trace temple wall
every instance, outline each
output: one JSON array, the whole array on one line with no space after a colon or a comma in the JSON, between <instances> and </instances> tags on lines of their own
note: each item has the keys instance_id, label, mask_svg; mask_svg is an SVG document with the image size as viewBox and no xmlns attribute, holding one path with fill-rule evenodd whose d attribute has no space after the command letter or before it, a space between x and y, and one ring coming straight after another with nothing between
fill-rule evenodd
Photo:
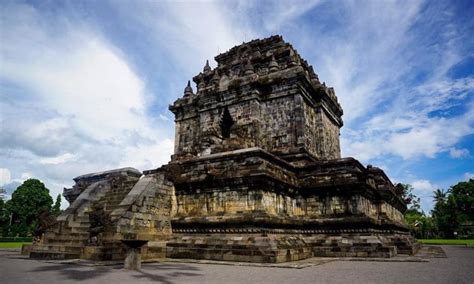
<instances>
[{"instance_id":1,"label":"temple wall","mask_svg":"<svg viewBox=\"0 0 474 284\"><path fill-rule=\"evenodd\" d=\"M351 215L363 215L373 219L377 219L379 215L378 210L378 206L366 198L359 195L349 197L335 196L310 196L305 198L299 197L290 197L276 192L261 190L244 190L240 191L232 190L227 191L215 191L207 193L183 194L177 195L177 217L191 216L193 217L200 216L219 215L226 214L231 215L249 213L256 211L264 212L269 215L277 215L293 217L304 216L312 219ZM384 202L381 211L391 220L402 222L404 216L397 210Z\"/></svg>"},{"instance_id":2,"label":"temple wall","mask_svg":"<svg viewBox=\"0 0 474 284\"><path fill-rule=\"evenodd\" d=\"M262 121L261 130L262 148L273 153L275 151L284 153L288 152L289 148L296 146L297 139L296 134L296 124L299 122L295 119L298 115L298 111L294 108L296 107L294 96L288 96L287 97L283 97L265 101L262 110Z\"/></svg>"},{"instance_id":3,"label":"temple wall","mask_svg":"<svg viewBox=\"0 0 474 284\"><path fill-rule=\"evenodd\" d=\"M315 108L311 106L298 94L288 96L267 98L261 101L254 99L239 102L236 98L237 94L228 95L227 109L234 122L231 129L229 138L223 138L221 133L220 122L226 103L219 103L220 106L208 109L203 106L199 107L200 111L198 115L191 118L176 121L176 140L175 153L179 155L187 154L198 155L204 155L238 149L254 147L260 147L270 152L287 153L296 148L305 148L308 152L321 159L333 159L340 158L339 131L339 126L323 111L321 106ZM287 90L274 89L272 95L277 96L284 92L291 92ZM188 114L183 110L183 118ZM207 105L210 102L202 102Z\"/></svg>"},{"instance_id":4,"label":"temple wall","mask_svg":"<svg viewBox=\"0 0 474 284\"><path fill-rule=\"evenodd\" d=\"M231 215L236 214L249 213L256 210L260 210L272 215L285 212L289 208L284 205L283 197L271 192L264 192L260 190L244 190L240 191L235 190L215 191L203 194L198 193L192 194L177 194L177 212L176 217L185 216L202 216L228 214ZM275 202L278 198L279 202Z\"/></svg>"},{"instance_id":5,"label":"temple wall","mask_svg":"<svg viewBox=\"0 0 474 284\"><path fill-rule=\"evenodd\" d=\"M377 205L376 205L368 199L362 196L357 196L357 212L363 214L372 218L377 218L378 214Z\"/></svg>"},{"instance_id":6,"label":"temple wall","mask_svg":"<svg viewBox=\"0 0 474 284\"><path fill-rule=\"evenodd\" d=\"M221 134L221 129L219 123L221 120L225 108L221 108L211 111L201 113L201 125L204 125L205 131L209 126L217 130L218 135L221 139L215 141L215 145L211 146L212 150L210 151L213 153L221 152L238 149L255 147L259 145L259 140L260 103L256 100L249 100L226 106L234 123L230 129L230 137L224 139ZM207 125L202 118L212 112L217 113L217 115L213 115L212 124Z\"/></svg>"},{"instance_id":7,"label":"temple wall","mask_svg":"<svg viewBox=\"0 0 474 284\"><path fill-rule=\"evenodd\" d=\"M196 156L199 143L199 133L200 129L199 125L199 121L197 117L193 117L180 121L176 121L175 132L175 146L174 153L180 155L189 153Z\"/></svg>"},{"instance_id":8,"label":"temple wall","mask_svg":"<svg viewBox=\"0 0 474 284\"><path fill-rule=\"evenodd\" d=\"M388 217L388 219L401 223L405 222L404 221L404 217L402 213L398 210L389 204L385 202L383 202L380 206L380 213Z\"/></svg>"},{"instance_id":9,"label":"temple wall","mask_svg":"<svg viewBox=\"0 0 474 284\"><path fill-rule=\"evenodd\" d=\"M320 126L322 129L318 133L323 135L315 139L317 140L321 139L323 142L320 149L320 153L322 153L321 158L324 159L336 159L341 157L339 135L340 137L340 129L338 125L328 117L328 115L324 111L320 109L318 114L320 115Z\"/></svg>"},{"instance_id":10,"label":"temple wall","mask_svg":"<svg viewBox=\"0 0 474 284\"><path fill-rule=\"evenodd\" d=\"M321 134L317 132L323 130L319 125L320 117L317 113L315 109L305 103L303 104L304 116L304 131L303 142L306 146L306 148L310 153L319 158L321 157L320 146L322 141L318 139L315 139L315 137L321 137Z\"/></svg>"}]
</instances>

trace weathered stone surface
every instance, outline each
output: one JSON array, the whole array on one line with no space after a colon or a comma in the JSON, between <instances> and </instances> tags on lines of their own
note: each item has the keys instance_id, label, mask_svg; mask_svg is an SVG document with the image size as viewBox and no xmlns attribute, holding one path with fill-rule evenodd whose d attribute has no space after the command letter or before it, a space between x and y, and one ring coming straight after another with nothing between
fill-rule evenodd
<instances>
[{"instance_id":1,"label":"weathered stone surface","mask_svg":"<svg viewBox=\"0 0 474 284\"><path fill-rule=\"evenodd\" d=\"M223 254L212 245L217 240L223 241L235 234L245 237L257 233L268 239L271 235L281 239L302 236L302 247L311 249L313 255L328 256L358 256L391 257L397 253L397 246L390 237L409 238L403 216L405 205L394 192L392 183L379 168L365 167L353 158L340 158L339 130L342 125L342 111L333 89L320 82L312 67L300 57L294 48L276 36L243 44L216 57L217 66L214 70L209 67L193 78L198 86L197 93L177 100L169 109L176 115L176 135L175 154L169 166L172 170L172 179L175 189L177 211L172 220L172 231L182 237L172 237L168 243L170 257L188 257L197 258L204 253L208 258L221 259ZM243 261L258 261L247 257L236 257ZM264 261L282 261L280 257L273 259ZM369 238L358 237L365 233ZM279 246L273 246L275 254ZM246 248L252 251L250 243Z\"/></svg>"},{"instance_id":2,"label":"weathered stone surface","mask_svg":"<svg viewBox=\"0 0 474 284\"><path fill-rule=\"evenodd\" d=\"M176 117L175 152L170 162L161 168L142 173L130 168L85 175L77 178L72 189L65 189L64 195L72 204L58 219L58 225L46 233L42 243L33 247L31 255L44 257L51 250L51 257L69 257L73 254L92 259L124 259L126 250L119 241L126 239L150 241L140 251L143 258L170 257L259 262L278 262L298 260L313 256L391 257L399 253L414 254L419 246L409 234L403 218L406 207L394 190L393 184L381 169L370 166L366 167L353 158L341 158L339 138L343 112L333 89L321 82L311 66L299 56L296 50L278 35L242 44L216 57L217 67L213 69L207 64L193 80L198 86L195 94L189 81L182 96L169 107Z\"/></svg>"},{"instance_id":3,"label":"weathered stone surface","mask_svg":"<svg viewBox=\"0 0 474 284\"><path fill-rule=\"evenodd\" d=\"M57 218L58 224L45 234L41 242L33 247L34 255L46 258L48 251L56 258L62 256L71 257L71 255L60 254L56 252L74 253L82 258L95 259L123 259L127 251L120 242L125 239L144 239L150 241L148 246L141 249L144 258L159 257L165 257L165 245L164 241L171 233L170 215L172 212L173 186L165 177L163 172L156 170L151 174L145 175L140 180L142 173L132 168L120 169L83 175L74 179L76 183L74 187L79 194L73 198L70 206ZM70 190L65 190L65 194L69 194Z\"/></svg>"},{"instance_id":4,"label":"weathered stone surface","mask_svg":"<svg viewBox=\"0 0 474 284\"><path fill-rule=\"evenodd\" d=\"M311 66L299 56L294 48L279 37L275 37L253 41L234 48L228 52L215 57L218 64L217 68L201 73L192 79L199 85L197 94L179 99L169 108L176 116L175 159L197 156L251 147L259 147L270 152L285 155L289 158L302 153L304 160L313 158L326 159L340 158L339 129L342 125L342 110L332 89L320 83ZM224 114L230 115L232 123L223 125ZM249 64L253 66L251 75L246 73ZM269 65L273 65L273 71L269 72ZM216 76L221 79L213 80Z\"/></svg>"}]
</instances>

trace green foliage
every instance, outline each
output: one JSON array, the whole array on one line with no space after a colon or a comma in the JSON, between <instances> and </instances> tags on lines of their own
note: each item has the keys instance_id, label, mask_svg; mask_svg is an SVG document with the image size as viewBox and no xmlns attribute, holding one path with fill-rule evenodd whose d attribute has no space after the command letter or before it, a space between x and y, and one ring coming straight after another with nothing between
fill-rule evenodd
<instances>
[{"instance_id":1,"label":"green foliage","mask_svg":"<svg viewBox=\"0 0 474 284\"><path fill-rule=\"evenodd\" d=\"M449 197L453 199L453 205L455 206L458 217L458 222L465 222L474 221L474 179L472 179L467 182L460 182L454 186L450 188L450 195Z\"/></svg>"},{"instance_id":2,"label":"green foliage","mask_svg":"<svg viewBox=\"0 0 474 284\"><path fill-rule=\"evenodd\" d=\"M448 238L472 238L474 233L472 228L474 224L474 178L466 182L460 182L453 186L447 191L440 189L434 190L434 195L435 205L431 213L432 216L426 216L420 209L420 200L413 192L412 185L399 183L395 185L395 191L404 201L407 205L407 210L405 213L405 219L414 234L417 238L431 238L435 237Z\"/></svg>"},{"instance_id":3,"label":"green foliage","mask_svg":"<svg viewBox=\"0 0 474 284\"><path fill-rule=\"evenodd\" d=\"M11 215L12 223L8 231L8 235L13 236L26 236L31 235L37 225L37 217L39 213L45 210L50 210L53 202L48 190L42 182L36 179L28 179L13 192L12 197L6 204L8 215Z\"/></svg>"},{"instance_id":4,"label":"green foliage","mask_svg":"<svg viewBox=\"0 0 474 284\"><path fill-rule=\"evenodd\" d=\"M431 217L424 214L424 213L414 209L410 209L405 212L405 219L412 232L416 238L430 238L435 236L434 232L435 228L433 221Z\"/></svg>"},{"instance_id":5,"label":"green foliage","mask_svg":"<svg viewBox=\"0 0 474 284\"><path fill-rule=\"evenodd\" d=\"M0 200L4 201L2 200L5 198L6 190L4 188L0 188Z\"/></svg>"},{"instance_id":6,"label":"green foliage","mask_svg":"<svg viewBox=\"0 0 474 284\"><path fill-rule=\"evenodd\" d=\"M420 198L413 193L413 189L412 185L399 183L395 185L395 191L398 196L404 201L407 206L407 209L404 216L407 224L410 228L412 233L418 238L426 238L433 237L434 227L433 221L430 216L426 216L424 212L421 211Z\"/></svg>"},{"instance_id":7,"label":"green foliage","mask_svg":"<svg viewBox=\"0 0 474 284\"><path fill-rule=\"evenodd\" d=\"M460 182L452 187L446 192L438 189L434 193L435 205L432 214L436 228L440 236L447 238L468 237L474 233L465 230L462 225L467 223L474 222L474 179L470 179L468 182Z\"/></svg>"},{"instance_id":8,"label":"green foliage","mask_svg":"<svg viewBox=\"0 0 474 284\"><path fill-rule=\"evenodd\" d=\"M407 206L408 210L414 210L419 211L421 207L420 206L420 198L416 196L413 192L413 188L410 184L406 184L398 183L396 184L395 185L395 191L398 196L400 196Z\"/></svg>"},{"instance_id":9,"label":"green foliage","mask_svg":"<svg viewBox=\"0 0 474 284\"><path fill-rule=\"evenodd\" d=\"M5 227L6 228L8 224L8 214L6 206L4 201L2 200L4 199L0 199L0 235L3 235L3 231Z\"/></svg>"},{"instance_id":10,"label":"green foliage","mask_svg":"<svg viewBox=\"0 0 474 284\"><path fill-rule=\"evenodd\" d=\"M61 208L60 210L61 204L61 196L62 195L58 194L55 202L54 205L51 210L52 215L57 216L61 213Z\"/></svg>"}]
</instances>

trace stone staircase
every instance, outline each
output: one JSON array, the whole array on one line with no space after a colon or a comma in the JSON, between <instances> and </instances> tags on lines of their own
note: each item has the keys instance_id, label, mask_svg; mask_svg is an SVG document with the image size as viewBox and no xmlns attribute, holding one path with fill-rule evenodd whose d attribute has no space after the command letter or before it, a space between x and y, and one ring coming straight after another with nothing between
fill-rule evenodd
<instances>
[{"instance_id":1,"label":"stone staircase","mask_svg":"<svg viewBox=\"0 0 474 284\"><path fill-rule=\"evenodd\" d=\"M90 235L89 231L91 226L89 213L94 210L93 208L98 205L104 210L106 216L110 216L113 211L120 207L119 205L128 194L138 180L132 179L125 176L116 176L108 179L104 179L91 183L72 203L68 209L57 218L58 224L52 229L46 232L43 238L42 243L34 245L30 254L30 258L55 259L66 259L81 258L86 255L91 259L104 259L104 255L113 255L117 256L122 254L122 250L119 241L105 243L101 246L88 246Z\"/></svg>"}]
</instances>

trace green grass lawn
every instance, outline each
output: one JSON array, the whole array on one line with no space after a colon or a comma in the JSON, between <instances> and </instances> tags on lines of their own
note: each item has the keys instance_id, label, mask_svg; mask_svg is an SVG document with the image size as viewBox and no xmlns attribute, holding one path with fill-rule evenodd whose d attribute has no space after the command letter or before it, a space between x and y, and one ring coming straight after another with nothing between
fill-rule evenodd
<instances>
[{"instance_id":1,"label":"green grass lawn","mask_svg":"<svg viewBox=\"0 0 474 284\"><path fill-rule=\"evenodd\" d=\"M0 249L5 248L21 248L23 244L32 244L29 242L0 242Z\"/></svg>"},{"instance_id":2,"label":"green grass lawn","mask_svg":"<svg viewBox=\"0 0 474 284\"><path fill-rule=\"evenodd\" d=\"M427 244L444 245L474 245L474 239L468 239L464 240L458 239L419 239L417 240L423 244Z\"/></svg>"}]
</instances>

